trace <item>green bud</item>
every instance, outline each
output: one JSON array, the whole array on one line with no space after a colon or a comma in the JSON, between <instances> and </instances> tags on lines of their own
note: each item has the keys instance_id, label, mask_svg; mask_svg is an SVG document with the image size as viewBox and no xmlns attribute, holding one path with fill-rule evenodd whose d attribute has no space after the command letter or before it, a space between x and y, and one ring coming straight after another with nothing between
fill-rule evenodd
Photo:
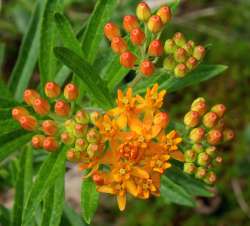
<instances>
[{"instance_id":1,"label":"green bud","mask_svg":"<svg viewBox=\"0 0 250 226\"><path fill-rule=\"evenodd\" d=\"M192 41L188 41L183 47L189 55L192 55L194 48L194 42Z\"/></svg>"},{"instance_id":2,"label":"green bud","mask_svg":"<svg viewBox=\"0 0 250 226\"><path fill-rule=\"evenodd\" d=\"M198 160L197 161L198 165L203 166L207 166L209 164L210 160L210 158L208 154L204 152L202 154L201 152L198 156Z\"/></svg>"},{"instance_id":3,"label":"green bud","mask_svg":"<svg viewBox=\"0 0 250 226\"><path fill-rule=\"evenodd\" d=\"M198 64L197 60L193 57L192 57L188 58L188 59L186 63L187 68L190 70L194 70Z\"/></svg>"},{"instance_id":4,"label":"green bud","mask_svg":"<svg viewBox=\"0 0 250 226\"><path fill-rule=\"evenodd\" d=\"M183 48L179 48L175 51L174 55L174 59L175 57L176 62L180 63L184 63L186 61L187 57L187 53L185 49Z\"/></svg>"},{"instance_id":5,"label":"green bud","mask_svg":"<svg viewBox=\"0 0 250 226\"><path fill-rule=\"evenodd\" d=\"M165 58L163 64L164 69L171 71L173 71L176 65L176 63L173 57L171 56L169 56Z\"/></svg>"},{"instance_id":6,"label":"green bud","mask_svg":"<svg viewBox=\"0 0 250 226\"><path fill-rule=\"evenodd\" d=\"M174 41L177 46L182 47L186 44L186 40L183 34L179 32L175 33L175 34L173 38Z\"/></svg>"},{"instance_id":7,"label":"green bud","mask_svg":"<svg viewBox=\"0 0 250 226\"><path fill-rule=\"evenodd\" d=\"M191 127L189 128L195 127L199 124L200 120L200 116L198 112L194 111L189 111L184 117L184 123L187 127Z\"/></svg>"},{"instance_id":8,"label":"green bud","mask_svg":"<svg viewBox=\"0 0 250 226\"><path fill-rule=\"evenodd\" d=\"M205 177L207 171L206 170L204 167L198 167L196 172L195 176L197 179L201 179Z\"/></svg>"},{"instance_id":9,"label":"green bud","mask_svg":"<svg viewBox=\"0 0 250 226\"><path fill-rule=\"evenodd\" d=\"M212 172L208 172L204 180L204 182L211 185L215 183L217 179L217 177L215 173L211 171Z\"/></svg>"},{"instance_id":10,"label":"green bud","mask_svg":"<svg viewBox=\"0 0 250 226\"><path fill-rule=\"evenodd\" d=\"M184 163L184 172L188 174L194 174L196 170L196 166L192 163Z\"/></svg>"},{"instance_id":11,"label":"green bud","mask_svg":"<svg viewBox=\"0 0 250 226\"><path fill-rule=\"evenodd\" d=\"M217 151L215 146L211 146L207 148L206 148L205 152L210 156L213 158L216 156Z\"/></svg>"},{"instance_id":12,"label":"green bud","mask_svg":"<svg viewBox=\"0 0 250 226\"><path fill-rule=\"evenodd\" d=\"M99 133L95 128L91 128L87 133L86 137L88 142L91 143L97 143L100 138L100 134Z\"/></svg>"},{"instance_id":13,"label":"green bud","mask_svg":"<svg viewBox=\"0 0 250 226\"><path fill-rule=\"evenodd\" d=\"M64 124L64 126L67 132L69 132L69 134L73 134L74 132L75 127L76 123L73 119L68 119L70 120L66 120Z\"/></svg>"},{"instance_id":14,"label":"green bud","mask_svg":"<svg viewBox=\"0 0 250 226\"><path fill-rule=\"evenodd\" d=\"M203 46L199 45L200 46L196 46L194 49L193 53L193 57L197 59L199 61L203 59L205 55L206 51L206 50Z\"/></svg>"},{"instance_id":15,"label":"green bud","mask_svg":"<svg viewBox=\"0 0 250 226\"><path fill-rule=\"evenodd\" d=\"M79 139L76 139L75 146L76 151L86 151L87 146L88 148L88 143L85 139L81 138L77 138Z\"/></svg>"},{"instance_id":16,"label":"green bud","mask_svg":"<svg viewBox=\"0 0 250 226\"><path fill-rule=\"evenodd\" d=\"M196 161L196 157L197 155L195 151L193 150L187 150L187 152L186 150L184 154L185 160L185 162L192 163Z\"/></svg>"},{"instance_id":17,"label":"green bud","mask_svg":"<svg viewBox=\"0 0 250 226\"><path fill-rule=\"evenodd\" d=\"M96 144L89 144L87 148L87 152L90 158L92 158L98 150L98 145Z\"/></svg>"},{"instance_id":18,"label":"green bud","mask_svg":"<svg viewBox=\"0 0 250 226\"><path fill-rule=\"evenodd\" d=\"M175 77L180 78L182 78L188 73L188 69L186 65L184 64L179 64L175 67L174 71Z\"/></svg>"},{"instance_id":19,"label":"green bud","mask_svg":"<svg viewBox=\"0 0 250 226\"><path fill-rule=\"evenodd\" d=\"M88 124L89 120L89 116L88 116L87 112L83 111L85 110L82 110L78 111L75 115L75 119L77 123L84 124Z\"/></svg>"},{"instance_id":20,"label":"green bud","mask_svg":"<svg viewBox=\"0 0 250 226\"><path fill-rule=\"evenodd\" d=\"M171 39L169 39L165 41L164 48L166 54L172 54L176 51L177 47L175 44L175 42Z\"/></svg>"},{"instance_id":21,"label":"green bud","mask_svg":"<svg viewBox=\"0 0 250 226\"><path fill-rule=\"evenodd\" d=\"M193 145L192 148L195 152L199 154L200 153L204 151L202 144L199 144L197 143Z\"/></svg>"}]
</instances>

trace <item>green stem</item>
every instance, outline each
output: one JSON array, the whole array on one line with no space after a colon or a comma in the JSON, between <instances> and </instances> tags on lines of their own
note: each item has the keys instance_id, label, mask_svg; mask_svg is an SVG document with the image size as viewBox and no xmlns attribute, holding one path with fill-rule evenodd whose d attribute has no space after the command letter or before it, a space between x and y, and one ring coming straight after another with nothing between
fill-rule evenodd
<instances>
[{"instance_id":1,"label":"green stem","mask_svg":"<svg viewBox=\"0 0 250 226\"><path fill-rule=\"evenodd\" d=\"M127 85L132 88L143 78L143 75L139 73L138 73L134 79Z\"/></svg>"}]
</instances>

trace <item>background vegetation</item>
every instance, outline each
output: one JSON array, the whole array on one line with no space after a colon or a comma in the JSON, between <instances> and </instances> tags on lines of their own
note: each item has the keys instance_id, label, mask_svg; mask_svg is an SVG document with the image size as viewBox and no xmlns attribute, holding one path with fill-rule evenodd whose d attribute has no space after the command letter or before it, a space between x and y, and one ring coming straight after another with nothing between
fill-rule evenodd
<instances>
[{"instance_id":1,"label":"background vegetation","mask_svg":"<svg viewBox=\"0 0 250 226\"><path fill-rule=\"evenodd\" d=\"M236 130L237 138L232 146L227 146L224 151L225 160L219 176L219 181L216 190L217 196L212 199L198 199L199 205L195 210L190 208L163 204L158 198L147 201L130 200L126 213L120 213L115 204L110 198L103 196L95 218L92 225L119 225L136 226L140 225L147 226L191 226L195 225L204 226L250 226L250 220L250 133L250 97L249 93L250 77L250 28L249 24L250 18L250 0L199 0L187 1L183 0L176 14L167 31L167 36L172 36L175 31L181 31L189 38L204 44L208 43L211 47L205 61L208 63L229 65L229 69L222 75L199 85L184 89L180 92L168 96L168 107L173 117L181 118L191 102L195 97L204 96L212 104L220 102L226 104L229 110L228 117L228 123ZM35 0L3 0L0 19L0 71L1 75L0 88L4 86L10 75L16 60L22 38L26 31L28 22L31 16ZM7 216L4 207L11 205L13 194L12 190L16 176L17 162L14 158L11 163L0 165L0 190L1 216ZM95 1L87 0L65 0L66 15L71 20L76 32L80 30L93 8ZM132 13L138 1L132 0L122 0L112 18L121 24L122 15ZM75 214L69 206L64 206L64 220L62 225L67 225L67 221ZM72 206L77 210L79 202L79 195L72 195L69 199ZM37 152L35 170L38 168L44 156ZM34 73L30 86L33 86L38 83L38 75ZM107 43L103 42L100 51L107 51ZM99 58L100 66L105 64L105 59ZM159 4L164 1L152 0L152 4ZM1 91L1 95L10 95ZM79 221L79 225L85 225L76 217ZM70 193L75 192L70 189ZM5 226L4 222L0 222Z\"/></svg>"}]
</instances>

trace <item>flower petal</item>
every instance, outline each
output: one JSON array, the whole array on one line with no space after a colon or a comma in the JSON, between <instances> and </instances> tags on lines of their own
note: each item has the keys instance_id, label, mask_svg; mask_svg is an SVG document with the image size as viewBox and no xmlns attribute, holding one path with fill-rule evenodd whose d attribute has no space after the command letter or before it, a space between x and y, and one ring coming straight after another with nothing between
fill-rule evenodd
<instances>
[{"instance_id":1,"label":"flower petal","mask_svg":"<svg viewBox=\"0 0 250 226\"><path fill-rule=\"evenodd\" d=\"M126 195L125 194L123 195L117 195L117 200L119 209L121 210L119 211L124 211L126 206Z\"/></svg>"},{"instance_id":2,"label":"flower petal","mask_svg":"<svg viewBox=\"0 0 250 226\"><path fill-rule=\"evenodd\" d=\"M170 152L170 156L176 160L183 162L184 162L184 155L181 151L177 150L175 151L171 153Z\"/></svg>"},{"instance_id":3,"label":"flower petal","mask_svg":"<svg viewBox=\"0 0 250 226\"><path fill-rule=\"evenodd\" d=\"M138 190L133 180L127 180L126 183L126 187L128 192L132 194L132 195L136 197L138 194Z\"/></svg>"},{"instance_id":4,"label":"flower petal","mask_svg":"<svg viewBox=\"0 0 250 226\"><path fill-rule=\"evenodd\" d=\"M134 176L144 179L148 179L149 177L149 175L147 171L138 167L133 167L132 174Z\"/></svg>"},{"instance_id":5,"label":"flower petal","mask_svg":"<svg viewBox=\"0 0 250 226\"><path fill-rule=\"evenodd\" d=\"M115 194L115 189L110 186L106 185L102 185L104 186L97 187L97 191L99 192L111 194Z\"/></svg>"}]
</instances>

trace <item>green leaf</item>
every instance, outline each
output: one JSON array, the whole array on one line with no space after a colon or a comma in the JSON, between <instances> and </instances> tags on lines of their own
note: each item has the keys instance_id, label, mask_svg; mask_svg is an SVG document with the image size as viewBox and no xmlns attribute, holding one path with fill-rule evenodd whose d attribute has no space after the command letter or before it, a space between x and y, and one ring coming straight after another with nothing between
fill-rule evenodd
<instances>
[{"instance_id":1,"label":"green leaf","mask_svg":"<svg viewBox=\"0 0 250 226\"><path fill-rule=\"evenodd\" d=\"M10 225L11 219L11 215L9 210L2 205L0 203L0 221L3 226L7 225L6 226Z\"/></svg>"},{"instance_id":2,"label":"green leaf","mask_svg":"<svg viewBox=\"0 0 250 226\"><path fill-rule=\"evenodd\" d=\"M27 32L23 38L18 57L17 61L11 75L9 82L9 86L10 90L14 93L15 99L19 100L22 96L24 91L28 85L38 58L40 40L40 36L41 16L45 5L45 1L42 0L38 1L33 13L32 17L28 26Z\"/></svg>"},{"instance_id":3,"label":"green leaf","mask_svg":"<svg viewBox=\"0 0 250 226\"><path fill-rule=\"evenodd\" d=\"M10 91L7 86L1 78L0 79L0 85L1 95L7 98L12 98L12 95ZM1 70L0 72L1 74Z\"/></svg>"},{"instance_id":4,"label":"green leaf","mask_svg":"<svg viewBox=\"0 0 250 226\"><path fill-rule=\"evenodd\" d=\"M112 15L117 3L117 0L98 0L98 1L95 6L95 8L90 18L85 32L82 40L83 46L82 46L86 57L86 61L87 61L91 64L93 63L98 52L99 48L98 48L103 37L103 29L105 25L108 21Z\"/></svg>"},{"instance_id":5,"label":"green leaf","mask_svg":"<svg viewBox=\"0 0 250 226\"><path fill-rule=\"evenodd\" d=\"M9 133L20 128L20 126L18 122L12 119L8 119L6 120L0 121L0 128L1 128L0 132L0 136L2 136L4 134Z\"/></svg>"},{"instance_id":6,"label":"green leaf","mask_svg":"<svg viewBox=\"0 0 250 226\"><path fill-rule=\"evenodd\" d=\"M70 50L62 47L58 47L54 49L55 53L59 60L67 66L81 79L85 89L92 100L96 102L99 106L105 109L108 109L112 107L113 101L112 95L109 92L109 91L105 85L104 81L97 75L92 67L82 58Z\"/></svg>"},{"instance_id":7,"label":"green leaf","mask_svg":"<svg viewBox=\"0 0 250 226\"><path fill-rule=\"evenodd\" d=\"M2 109L0 106L0 121L6 120L11 118L12 117L11 110L13 109L6 108Z\"/></svg>"},{"instance_id":8,"label":"green leaf","mask_svg":"<svg viewBox=\"0 0 250 226\"><path fill-rule=\"evenodd\" d=\"M181 0L175 0L170 3L169 2L169 6L171 7L172 12L174 12L178 9L179 5L181 2Z\"/></svg>"},{"instance_id":9,"label":"green leaf","mask_svg":"<svg viewBox=\"0 0 250 226\"><path fill-rule=\"evenodd\" d=\"M99 196L99 192L96 191L96 186L92 179L90 177L82 182L81 197L81 205L82 215L85 221L86 221L89 225L95 213L98 206Z\"/></svg>"},{"instance_id":10,"label":"green leaf","mask_svg":"<svg viewBox=\"0 0 250 226\"><path fill-rule=\"evenodd\" d=\"M195 202L190 194L184 189L169 178L164 175L161 179L161 189L160 187L161 192L161 196L166 203L172 202L173 203L191 207L193 207L195 206Z\"/></svg>"},{"instance_id":11,"label":"green leaf","mask_svg":"<svg viewBox=\"0 0 250 226\"><path fill-rule=\"evenodd\" d=\"M20 105L19 103L12 99L11 99L0 97L0 108L7 108L14 107Z\"/></svg>"},{"instance_id":12,"label":"green leaf","mask_svg":"<svg viewBox=\"0 0 250 226\"><path fill-rule=\"evenodd\" d=\"M191 176L184 173L183 171L176 167L172 167L166 171L166 176L186 190L188 193L194 197L199 196L207 197L211 197L214 196L213 192L211 192L211 188L200 181L196 179Z\"/></svg>"},{"instance_id":13,"label":"green leaf","mask_svg":"<svg viewBox=\"0 0 250 226\"><path fill-rule=\"evenodd\" d=\"M25 199L26 197L27 199L27 189L30 185L32 181L32 149L30 148L24 148L22 152L19 163L19 170L15 188L15 197L13 210L12 215L12 226L17 226L21 225L22 219L22 213L24 205Z\"/></svg>"},{"instance_id":14,"label":"green leaf","mask_svg":"<svg viewBox=\"0 0 250 226\"><path fill-rule=\"evenodd\" d=\"M57 178L61 175L61 171L62 167L65 167L66 152L67 150L66 148L62 148L55 153L51 153L48 157L43 163L36 177L36 179L31 188L29 194L27 201L25 202L25 206L23 211L22 226L27 226L31 225L32 218L34 214L36 209L50 188L55 185L55 182Z\"/></svg>"},{"instance_id":15,"label":"green leaf","mask_svg":"<svg viewBox=\"0 0 250 226\"><path fill-rule=\"evenodd\" d=\"M86 226L87 224L83 222L82 218L80 217L78 213L76 213L74 209L70 207L67 203L65 203L64 208L64 214L71 226Z\"/></svg>"}]
</instances>

